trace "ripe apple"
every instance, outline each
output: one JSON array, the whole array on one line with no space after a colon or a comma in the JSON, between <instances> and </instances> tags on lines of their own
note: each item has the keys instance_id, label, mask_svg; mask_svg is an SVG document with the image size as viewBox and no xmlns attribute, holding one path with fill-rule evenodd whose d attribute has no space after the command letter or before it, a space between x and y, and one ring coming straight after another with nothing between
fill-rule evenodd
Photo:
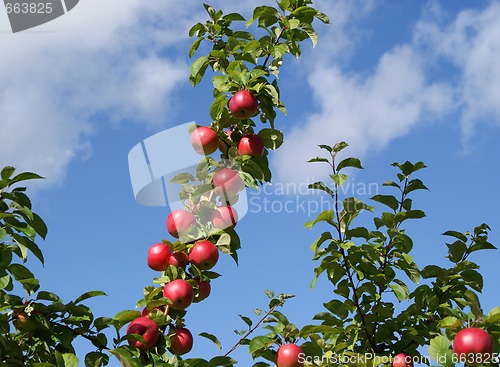
<instances>
[{"instance_id":1,"label":"ripe apple","mask_svg":"<svg viewBox=\"0 0 500 367\"><path fill-rule=\"evenodd\" d=\"M237 195L244 187L243 181L237 171L229 168L223 168L215 173L212 179L212 184L215 188L220 196L227 197L231 197Z\"/></svg>"},{"instance_id":2,"label":"ripe apple","mask_svg":"<svg viewBox=\"0 0 500 367\"><path fill-rule=\"evenodd\" d=\"M414 364L411 356L405 353L400 353L396 355L395 355L393 359L392 366L395 367L413 367Z\"/></svg>"},{"instance_id":3,"label":"ripe apple","mask_svg":"<svg viewBox=\"0 0 500 367\"><path fill-rule=\"evenodd\" d=\"M258 135L254 134L250 134L242 137L238 144L237 150L239 155L248 155L260 158L264 153L265 147L262 139Z\"/></svg>"},{"instance_id":4,"label":"ripe apple","mask_svg":"<svg viewBox=\"0 0 500 367\"><path fill-rule=\"evenodd\" d=\"M185 280L181 279L177 279L170 282L165 285L163 291L163 295L172 302L171 308L177 310L183 310L187 308L192 302L194 298L194 291L191 285Z\"/></svg>"},{"instance_id":5,"label":"ripe apple","mask_svg":"<svg viewBox=\"0 0 500 367\"><path fill-rule=\"evenodd\" d=\"M172 353L178 355L182 355L187 353L192 350L193 342L193 337L190 331L186 328L178 328L174 330L175 334L170 337L171 345L169 349Z\"/></svg>"},{"instance_id":6,"label":"ripe apple","mask_svg":"<svg viewBox=\"0 0 500 367\"><path fill-rule=\"evenodd\" d=\"M171 212L167 218L166 225L168 232L174 237L179 238L179 235L183 235L187 233L196 223L196 219L194 215L186 210L178 209Z\"/></svg>"},{"instance_id":7,"label":"ripe apple","mask_svg":"<svg viewBox=\"0 0 500 367\"><path fill-rule=\"evenodd\" d=\"M192 132L191 137L191 143L194 149L198 154L207 155L212 154L219 146L219 141L217 133L211 128L205 126L201 126Z\"/></svg>"},{"instance_id":8,"label":"ripe apple","mask_svg":"<svg viewBox=\"0 0 500 367\"><path fill-rule=\"evenodd\" d=\"M301 367L305 365L300 361L304 359L304 355L303 351L301 347L295 344L283 344L278 350L276 357L276 363L277 367Z\"/></svg>"},{"instance_id":9,"label":"ripe apple","mask_svg":"<svg viewBox=\"0 0 500 367\"><path fill-rule=\"evenodd\" d=\"M172 253L169 259L169 265L173 265L177 267L177 268L181 268L185 269L189 261L188 255L184 252L181 251Z\"/></svg>"},{"instance_id":10,"label":"ripe apple","mask_svg":"<svg viewBox=\"0 0 500 367\"><path fill-rule=\"evenodd\" d=\"M162 243L158 243L151 246L148 251L148 256L147 261L150 268L157 271L162 271L166 270L169 264L169 259L171 255L171 250L166 244Z\"/></svg>"},{"instance_id":11,"label":"ripe apple","mask_svg":"<svg viewBox=\"0 0 500 367\"><path fill-rule=\"evenodd\" d=\"M231 113L235 118L240 119L247 119L253 116L257 112L258 106L258 100L250 91L246 90L242 90L235 93L232 97L229 102L229 108Z\"/></svg>"},{"instance_id":12,"label":"ripe apple","mask_svg":"<svg viewBox=\"0 0 500 367\"><path fill-rule=\"evenodd\" d=\"M212 213L212 222L214 227L221 229L231 228L235 226L238 220L238 215L236 211L233 207L229 206L222 206L215 209Z\"/></svg>"},{"instance_id":13,"label":"ripe apple","mask_svg":"<svg viewBox=\"0 0 500 367\"><path fill-rule=\"evenodd\" d=\"M195 280L198 286L198 292L194 299L194 302L197 303L207 298L210 294L211 290L211 286L209 281L202 281L198 278L193 279Z\"/></svg>"},{"instance_id":14,"label":"ripe apple","mask_svg":"<svg viewBox=\"0 0 500 367\"><path fill-rule=\"evenodd\" d=\"M14 314L13 324L17 330L24 333L25 332L31 332L35 330L36 329L36 325L34 321L30 319L28 315L24 312L21 312L15 311Z\"/></svg>"},{"instance_id":15,"label":"ripe apple","mask_svg":"<svg viewBox=\"0 0 500 367\"><path fill-rule=\"evenodd\" d=\"M126 333L127 335L134 334L138 334L142 336L145 340L145 344L140 341L130 339L128 341L129 345L134 346L138 348L143 351L149 349L154 346L157 342L159 337L159 330L157 324L147 316L145 317L140 317L132 321L127 328Z\"/></svg>"},{"instance_id":16,"label":"ripe apple","mask_svg":"<svg viewBox=\"0 0 500 367\"><path fill-rule=\"evenodd\" d=\"M189 254L189 261L198 268L202 270L208 270L214 267L218 260L219 256L219 252L216 246L211 242L207 240L202 240L195 243Z\"/></svg>"},{"instance_id":17,"label":"ripe apple","mask_svg":"<svg viewBox=\"0 0 500 367\"><path fill-rule=\"evenodd\" d=\"M459 361L463 361L470 365L474 365L479 363L483 363L491 358L493 351L493 342L492 338L484 329L472 327L473 328L466 328L459 331L456 335L453 341L453 347L454 353L458 356Z\"/></svg>"}]
</instances>

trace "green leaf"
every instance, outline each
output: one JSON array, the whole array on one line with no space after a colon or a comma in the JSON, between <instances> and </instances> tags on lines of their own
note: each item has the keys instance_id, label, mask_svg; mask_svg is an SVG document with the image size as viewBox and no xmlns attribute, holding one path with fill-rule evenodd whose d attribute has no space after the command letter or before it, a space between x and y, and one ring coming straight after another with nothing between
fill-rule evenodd
<instances>
[{"instance_id":1,"label":"green leaf","mask_svg":"<svg viewBox=\"0 0 500 367\"><path fill-rule=\"evenodd\" d=\"M453 366L451 355L450 356L451 348L450 350L451 345L450 341L445 337L441 335L439 335L430 340L430 345L428 349L429 355L431 358L446 367L450 367Z\"/></svg>"},{"instance_id":2,"label":"green leaf","mask_svg":"<svg viewBox=\"0 0 500 367\"><path fill-rule=\"evenodd\" d=\"M43 179L45 178L35 173L29 172L24 172L17 175L12 179L11 183L14 183L28 180L37 179Z\"/></svg>"},{"instance_id":3,"label":"green leaf","mask_svg":"<svg viewBox=\"0 0 500 367\"><path fill-rule=\"evenodd\" d=\"M215 98L210 107L210 112L209 110L210 115L213 120L219 120L221 116L224 109L228 102L226 96L222 93Z\"/></svg>"},{"instance_id":4,"label":"green leaf","mask_svg":"<svg viewBox=\"0 0 500 367\"><path fill-rule=\"evenodd\" d=\"M3 168L0 174L2 179L5 180L10 179L10 178L13 174L15 171L15 167L11 166L7 166Z\"/></svg>"},{"instance_id":5,"label":"green leaf","mask_svg":"<svg viewBox=\"0 0 500 367\"><path fill-rule=\"evenodd\" d=\"M320 147L322 149L326 150L331 153L335 151L336 152L338 152L334 150L336 146L337 148L337 146L342 143L337 143L334 148L331 147L327 145L321 144L317 146ZM340 150L343 149L342 147Z\"/></svg>"},{"instance_id":6,"label":"green leaf","mask_svg":"<svg viewBox=\"0 0 500 367\"><path fill-rule=\"evenodd\" d=\"M245 316L241 315L238 316L250 327L252 326L252 320L249 318Z\"/></svg>"},{"instance_id":7,"label":"green leaf","mask_svg":"<svg viewBox=\"0 0 500 367\"><path fill-rule=\"evenodd\" d=\"M266 128L259 131L258 134L262 139L266 148L273 150L277 149L283 144L284 136L283 138L283 133L281 131L274 129Z\"/></svg>"},{"instance_id":8,"label":"green leaf","mask_svg":"<svg viewBox=\"0 0 500 367\"><path fill-rule=\"evenodd\" d=\"M51 292L45 291L39 291L36 298L38 300L45 300L55 302L61 302L61 301L60 297L55 294Z\"/></svg>"},{"instance_id":9,"label":"green leaf","mask_svg":"<svg viewBox=\"0 0 500 367\"><path fill-rule=\"evenodd\" d=\"M198 335L205 338L206 338L213 342L217 347L219 351L222 349L221 343L219 341L216 336L213 335L205 332L203 332Z\"/></svg>"},{"instance_id":10,"label":"green leaf","mask_svg":"<svg viewBox=\"0 0 500 367\"><path fill-rule=\"evenodd\" d=\"M438 326L438 328L447 328L454 329L458 327L462 324L462 321L457 318L453 316L447 316L439 321Z\"/></svg>"},{"instance_id":11,"label":"green leaf","mask_svg":"<svg viewBox=\"0 0 500 367\"><path fill-rule=\"evenodd\" d=\"M99 296L107 296L105 292L101 291L88 291L79 296L74 302L77 304L87 299Z\"/></svg>"},{"instance_id":12,"label":"green leaf","mask_svg":"<svg viewBox=\"0 0 500 367\"><path fill-rule=\"evenodd\" d=\"M202 56L200 57L194 61L190 68L190 81L193 86L197 85L201 80L209 64L209 62L207 56Z\"/></svg>"},{"instance_id":13,"label":"green leaf","mask_svg":"<svg viewBox=\"0 0 500 367\"><path fill-rule=\"evenodd\" d=\"M225 367L229 366L231 367L238 362L234 360L230 357L226 356L217 356L210 359L209 364L210 367L214 367L219 366Z\"/></svg>"},{"instance_id":14,"label":"green leaf","mask_svg":"<svg viewBox=\"0 0 500 367\"><path fill-rule=\"evenodd\" d=\"M314 219L315 220L309 221L304 224L305 228L312 229L313 226L319 222L325 221L326 222L334 226L336 225L333 222L334 214L333 210L326 210L322 212Z\"/></svg>"},{"instance_id":15,"label":"green leaf","mask_svg":"<svg viewBox=\"0 0 500 367\"><path fill-rule=\"evenodd\" d=\"M125 310L116 314L113 319L119 322L120 327L130 322L139 317L140 317L140 312L136 310Z\"/></svg>"},{"instance_id":16,"label":"green leaf","mask_svg":"<svg viewBox=\"0 0 500 367\"><path fill-rule=\"evenodd\" d=\"M48 230L46 225L42 218L35 213L31 213L33 214L33 218L31 222L32 227L33 227L38 234L44 239L46 237Z\"/></svg>"},{"instance_id":17,"label":"green leaf","mask_svg":"<svg viewBox=\"0 0 500 367\"><path fill-rule=\"evenodd\" d=\"M60 352L56 351L55 352L57 364L57 367L78 367L79 363L78 359L75 354L70 353L66 353L62 354Z\"/></svg>"},{"instance_id":18,"label":"green leaf","mask_svg":"<svg viewBox=\"0 0 500 367\"><path fill-rule=\"evenodd\" d=\"M348 176L344 174L337 173L335 174L331 174L330 176L334 182L337 186L341 186L346 180L347 182Z\"/></svg>"},{"instance_id":19,"label":"green leaf","mask_svg":"<svg viewBox=\"0 0 500 367\"><path fill-rule=\"evenodd\" d=\"M170 180L170 182L175 183L182 184L187 183L191 181L195 181L195 179L193 175L189 173L180 173L176 175Z\"/></svg>"},{"instance_id":20,"label":"green leaf","mask_svg":"<svg viewBox=\"0 0 500 367\"><path fill-rule=\"evenodd\" d=\"M268 348L274 341L275 340L271 338L266 336L257 336L250 341L249 348L249 353L253 354L254 353Z\"/></svg>"},{"instance_id":21,"label":"green leaf","mask_svg":"<svg viewBox=\"0 0 500 367\"><path fill-rule=\"evenodd\" d=\"M455 231L451 231L451 230L443 233L442 235L454 237L458 239L463 242L467 242L467 237L465 234Z\"/></svg>"},{"instance_id":22,"label":"green leaf","mask_svg":"<svg viewBox=\"0 0 500 367\"><path fill-rule=\"evenodd\" d=\"M399 201L392 195L376 195L371 198L371 199L387 206L396 212L398 209L400 205Z\"/></svg>"},{"instance_id":23,"label":"green leaf","mask_svg":"<svg viewBox=\"0 0 500 367\"><path fill-rule=\"evenodd\" d=\"M406 299L408 295L406 290L400 285L395 283L394 283L389 284L389 285L393 292L396 296L400 302L405 299Z\"/></svg>"},{"instance_id":24,"label":"green leaf","mask_svg":"<svg viewBox=\"0 0 500 367\"><path fill-rule=\"evenodd\" d=\"M316 182L312 184L310 184L308 185L308 189L312 189L324 191L325 192L332 197L334 196L334 193L325 183L321 182Z\"/></svg>"},{"instance_id":25,"label":"green leaf","mask_svg":"<svg viewBox=\"0 0 500 367\"><path fill-rule=\"evenodd\" d=\"M320 156L313 158L307 161L310 163L313 162L322 162L329 163L329 160L327 158L319 157Z\"/></svg>"},{"instance_id":26,"label":"green leaf","mask_svg":"<svg viewBox=\"0 0 500 367\"><path fill-rule=\"evenodd\" d=\"M347 167L355 167L353 168L363 169L362 165L360 160L356 158L347 158L343 160L337 165L337 171L339 171Z\"/></svg>"},{"instance_id":27,"label":"green leaf","mask_svg":"<svg viewBox=\"0 0 500 367\"><path fill-rule=\"evenodd\" d=\"M412 180L411 180L406 187L405 193L407 194L413 191L418 190L430 190L424 184L424 183L417 178L416 178Z\"/></svg>"},{"instance_id":28,"label":"green leaf","mask_svg":"<svg viewBox=\"0 0 500 367\"><path fill-rule=\"evenodd\" d=\"M85 359L85 366L88 367L100 367L104 365L107 365L109 360L109 356L107 354L99 352L90 352L86 354Z\"/></svg>"},{"instance_id":29,"label":"green leaf","mask_svg":"<svg viewBox=\"0 0 500 367\"><path fill-rule=\"evenodd\" d=\"M452 262L456 263L460 262L463 258L463 257L467 250L467 244L461 241L462 240L458 240L451 244L447 244L448 250L448 257Z\"/></svg>"},{"instance_id":30,"label":"green leaf","mask_svg":"<svg viewBox=\"0 0 500 367\"><path fill-rule=\"evenodd\" d=\"M497 306L490 311L487 316L486 322L491 325L495 324L500 323L500 306Z\"/></svg>"},{"instance_id":31,"label":"green leaf","mask_svg":"<svg viewBox=\"0 0 500 367\"><path fill-rule=\"evenodd\" d=\"M122 365L124 367L141 367L141 365L138 361L134 360L133 356L130 351L128 351L125 347L121 347L108 351L112 354L117 358Z\"/></svg>"}]
</instances>

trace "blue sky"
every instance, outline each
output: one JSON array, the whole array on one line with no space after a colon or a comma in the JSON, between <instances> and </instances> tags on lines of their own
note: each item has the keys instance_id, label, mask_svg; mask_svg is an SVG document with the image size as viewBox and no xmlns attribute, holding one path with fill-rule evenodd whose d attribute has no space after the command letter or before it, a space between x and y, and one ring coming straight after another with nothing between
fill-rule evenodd
<instances>
[{"instance_id":1,"label":"blue sky","mask_svg":"<svg viewBox=\"0 0 500 367\"><path fill-rule=\"evenodd\" d=\"M415 195L415 205L427 212L427 218L409 225L408 230L415 240L415 259L421 267L430 262L445 264L446 247L441 233L449 229L464 231L486 221L492 227L491 242L499 244L498 214L500 175L498 167L500 124L500 22L500 1L405 1L346 0L318 2L317 6L332 18L332 26L318 24L319 42L314 50L306 42L301 60L288 59L280 75L283 101L288 106L288 117L278 117L277 126L285 132L285 145L271 157L275 186L261 193L249 193L249 213L236 226L242 240L239 268L225 255L215 269L224 275L213 283L211 298L189 308L187 326L194 332L208 331L218 336L227 350L237 339L232 330L245 328L237 314L250 315L255 307L266 307L264 288L297 295L283 311L298 325L305 325L331 296L331 289L321 280L313 293L309 288L314 266L309 246L324 228L307 231L302 224L317 214L305 212L298 203L309 203L312 198L293 192L283 193L280 187L303 187L306 181L326 176L321 166L304 163L318 152L316 144L331 144L344 139L350 143L349 154L361 157L366 170L354 175L351 188L380 184L396 174L390 162L422 159L429 167L420 175L431 191ZM3 50L0 62L0 132L0 166L10 164L45 175L48 180L32 187L35 208L49 225L49 236L43 246L46 256L46 268L36 267L44 289L52 290L69 300L90 289L101 289L110 296L91 302L97 315L110 316L121 310L134 307L144 288L156 274L146 266L146 251L151 244L168 237L164 224L169 208L139 206L134 200L127 167L127 154L136 143L160 131L192 120L207 125L211 91L209 80L193 90L188 82L187 31L192 24L205 18L202 2L122 0L118 3L87 0L61 18L29 31L11 34L5 12L0 12L0 38ZM498 305L498 252L490 251L473 257L480 264L486 281L482 298L485 312ZM247 16L258 2L218 3L226 12L237 11ZM211 343L199 338L190 356L210 356L218 353ZM244 348L235 355L243 365L249 358ZM263 210L264 198L273 203L276 210ZM361 196L368 201L373 191ZM83 342L79 348L84 352L88 346Z\"/></svg>"}]
</instances>

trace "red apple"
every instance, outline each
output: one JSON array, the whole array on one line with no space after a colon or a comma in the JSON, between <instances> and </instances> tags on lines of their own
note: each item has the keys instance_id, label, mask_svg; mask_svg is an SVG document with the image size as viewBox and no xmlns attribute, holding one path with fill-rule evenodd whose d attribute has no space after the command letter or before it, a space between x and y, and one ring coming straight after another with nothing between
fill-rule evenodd
<instances>
[{"instance_id":1,"label":"red apple","mask_svg":"<svg viewBox=\"0 0 500 367\"><path fill-rule=\"evenodd\" d=\"M396 355L395 355L393 359L392 366L395 367L413 367L414 364L411 356L405 353L400 353Z\"/></svg>"},{"instance_id":2,"label":"red apple","mask_svg":"<svg viewBox=\"0 0 500 367\"><path fill-rule=\"evenodd\" d=\"M171 308L177 310L183 310L187 308L192 302L194 298L194 291L191 285L185 280L181 279L177 279L170 282L165 285L163 291L163 295L172 302Z\"/></svg>"},{"instance_id":3,"label":"red apple","mask_svg":"<svg viewBox=\"0 0 500 367\"><path fill-rule=\"evenodd\" d=\"M238 144L237 150L239 155L248 155L261 158L264 153L265 148L264 144L262 140L259 135L253 134L249 134L251 135L246 135L241 138Z\"/></svg>"},{"instance_id":4,"label":"red apple","mask_svg":"<svg viewBox=\"0 0 500 367\"><path fill-rule=\"evenodd\" d=\"M235 226L238 220L238 215L235 209L230 206L222 206L215 209L212 214L212 222L214 227L221 229L231 228Z\"/></svg>"},{"instance_id":5,"label":"red apple","mask_svg":"<svg viewBox=\"0 0 500 367\"><path fill-rule=\"evenodd\" d=\"M179 238L179 235L183 235L187 233L196 223L196 219L194 215L186 210L178 209L171 212L167 218L166 225L168 232L174 237Z\"/></svg>"},{"instance_id":6,"label":"red apple","mask_svg":"<svg viewBox=\"0 0 500 367\"><path fill-rule=\"evenodd\" d=\"M198 278L194 278L198 286L198 292L194 299L194 302L197 303L207 298L210 294L211 290L211 286L209 281L202 281Z\"/></svg>"},{"instance_id":7,"label":"red apple","mask_svg":"<svg viewBox=\"0 0 500 367\"><path fill-rule=\"evenodd\" d=\"M189 257L189 261L198 268L202 270L208 270L214 267L218 260L219 256L219 252L216 246L211 242L207 240L197 241L193 247L190 252Z\"/></svg>"},{"instance_id":8,"label":"red apple","mask_svg":"<svg viewBox=\"0 0 500 367\"><path fill-rule=\"evenodd\" d=\"M162 271L166 270L169 264L169 259L171 255L171 250L166 244L162 243L158 243L151 246L148 251L148 256L147 261L150 268L157 271Z\"/></svg>"},{"instance_id":9,"label":"red apple","mask_svg":"<svg viewBox=\"0 0 500 367\"><path fill-rule=\"evenodd\" d=\"M250 91L246 90L242 90L235 93L232 97L229 102L229 108L231 113L235 118L240 119L247 119L253 116L257 112L258 106L258 100Z\"/></svg>"},{"instance_id":10,"label":"red apple","mask_svg":"<svg viewBox=\"0 0 500 367\"><path fill-rule=\"evenodd\" d=\"M231 197L237 195L244 187L243 181L237 171L232 169L227 168L223 168L215 173L212 179L212 183L215 188L220 196L227 197Z\"/></svg>"},{"instance_id":11,"label":"red apple","mask_svg":"<svg viewBox=\"0 0 500 367\"><path fill-rule=\"evenodd\" d=\"M493 351L493 341L491 336L482 328L466 328L459 331L456 335L453 341L453 349L460 362L465 362L469 365L473 365L486 362L491 359Z\"/></svg>"},{"instance_id":12,"label":"red apple","mask_svg":"<svg viewBox=\"0 0 500 367\"><path fill-rule=\"evenodd\" d=\"M36 330L36 325L34 321L30 319L30 318L25 312L21 312L15 311L13 317L13 324L17 330L24 333L25 332L31 332L35 330Z\"/></svg>"},{"instance_id":13,"label":"red apple","mask_svg":"<svg viewBox=\"0 0 500 367\"><path fill-rule=\"evenodd\" d=\"M205 126L201 126L192 132L191 137L191 143L194 149L198 154L207 155L212 154L219 146L219 141L217 133L211 128Z\"/></svg>"},{"instance_id":14,"label":"red apple","mask_svg":"<svg viewBox=\"0 0 500 367\"><path fill-rule=\"evenodd\" d=\"M277 367L300 367L304 366L303 361L305 357L301 347L295 344L283 344L278 350L276 357L276 363Z\"/></svg>"},{"instance_id":15,"label":"red apple","mask_svg":"<svg viewBox=\"0 0 500 367\"><path fill-rule=\"evenodd\" d=\"M184 270L189 262L189 260L188 255L184 252L176 252L172 253L169 259L169 265L173 265L178 268L183 268Z\"/></svg>"},{"instance_id":16,"label":"red apple","mask_svg":"<svg viewBox=\"0 0 500 367\"><path fill-rule=\"evenodd\" d=\"M134 334L138 334L142 336L145 340L145 344L140 341L130 339L128 341L129 345L136 347L143 351L149 349L154 346L157 342L159 337L159 330L157 324L152 320L147 317L139 317L131 322L127 328L126 333L127 335Z\"/></svg>"},{"instance_id":17,"label":"red apple","mask_svg":"<svg viewBox=\"0 0 500 367\"><path fill-rule=\"evenodd\" d=\"M193 337L190 331L186 328L175 328L175 334L170 337L171 345L169 349L172 353L178 355L182 355L187 353L192 350L193 342Z\"/></svg>"}]
</instances>

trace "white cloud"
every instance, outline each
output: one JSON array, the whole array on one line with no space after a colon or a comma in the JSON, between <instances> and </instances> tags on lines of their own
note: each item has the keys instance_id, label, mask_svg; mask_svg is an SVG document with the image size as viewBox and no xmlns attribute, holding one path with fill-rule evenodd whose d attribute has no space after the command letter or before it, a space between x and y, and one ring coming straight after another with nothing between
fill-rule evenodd
<instances>
[{"instance_id":1,"label":"white cloud","mask_svg":"<svg viewBox=\"0 0 500 367\"><path fill-rule=\"evenodd\" d=\"M426 113L441 114L448 110L452 102L449 89L445 85L431 84L425 79L424 64L417 52L408 46L400 46L384 54L372 75L365 77L343 73L340 67L322 65L316 67L309 77L309 82L313 91L313 98L320 106L320 111L309 116L305 125L294 129L287 135L286 144L283 149L277 152L274 166L277 172L277 180L284 182L302 182L308 179L323 178L328 174L321 165L306 163L307 160L321 153L316 144L332 145L342 140L350 143L349 155L361 155L372 149L379 149L392 140L409 132L412 127L425 117Z\"/></svg>"},{"instance_id":2,"label":"white cloud","mask_svg":"<svg viewBox=\"0 0 500 367\"><path fill-rule=\"evenodd\" d=\"M0 165L13 164L21 170L36 171L49 178L47 184L58 182L63 178L69 163L83 152L89 153L90 147L87 139L93 130L92 119L98 114L108 116L111 123L119 123L125 119L157 128L172 123L166 117L176 112L171 101L178 89L177 84L183 82L187 85L188 67L184 56L176 52L165 52L167 48L173 50L187 40L187 30L194 18L201 13L199 4L177 1L161 2L145 2L137 0L122 0L118 3L90 0L82 2L67 14L51 22L31 30L15 34L8 32L10 28L5 12L0 12L0 24L2 44L2 57L0 61L0 114L0 128L2 139L0 146Z\"/></svg>"},{"instance_id":3,"label":"white cloud","mask_svg":"<svg viewBox=\"0 0 500 367\"><path fill-rule=\"evenodd\" d=\"M431 47L435 56L440 57L452 62L458 69L460 73L460 79L456 86L462 109L462 117L461 122L464 141L470 139L475 132L476 125L482 122L500 124L500 68L497 63L500 58L500 22L500 2L491 2L486 8L464 10L450 23L446 24L441 20L442 9L434 7L430 9L427 19L423 19L416 27L416 39L419 44L424 44Z\"/></svg>"},{"instance_id":4,"label":"white cloud","mask_svg":"<svg viewBox=\"0 0 500 367\"><path fill-rule=\"evenodd\" d=\"M310 67L306 72L313 97L319 108L311 113L303 125L295 127L287 136L286 143L282 149L275 153L273 164L277 172L276 180L286 182L302 182L312 178L324 178L327 173L321 165L305 163L310 158L321 153L316 144L333 144L344 139L351 144L350 154L360 155L383 148L391 141L409 133L418 123L437 120L453 112L459 112L464 143L469 140L479 123L500 123L500 69L497 64L500 59L500 3L492 2L484 9L470 9L462 11L450 18L446 11L433 3L426 6L423 16L414 28L414 38L383 53L374 69L356 73L349 69L348 65L353 50L362 47L365 34L361 31L354 32L353 42L349 43L352 32L349 20L355 14L364 18L371 13L371 5L359 12L356 3L341 3L342 11L336 10L337 28L326 33L337 32L337 37L322 36L319 44L323 54L307 63ZM450 63L456 67L450 68Z\"/></svg>"}]
</instances>

